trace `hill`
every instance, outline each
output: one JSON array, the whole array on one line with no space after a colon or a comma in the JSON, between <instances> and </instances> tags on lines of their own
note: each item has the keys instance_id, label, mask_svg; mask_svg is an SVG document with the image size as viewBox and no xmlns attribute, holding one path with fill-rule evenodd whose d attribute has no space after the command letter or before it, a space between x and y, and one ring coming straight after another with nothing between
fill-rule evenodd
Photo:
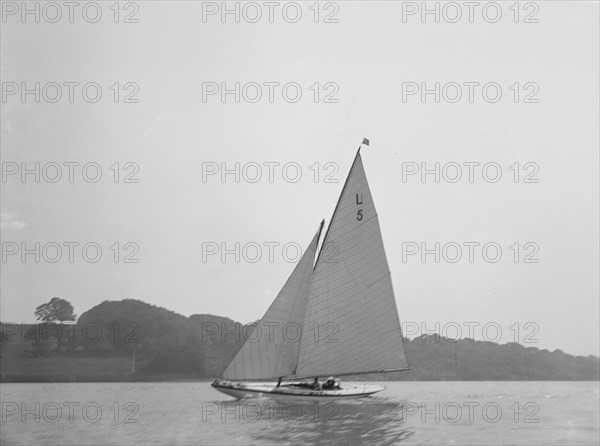
<instances>
[{"instance_id":1,"label":"hill","mask_svg":"<svg viewBox=\"0 0 600 446\"><path fill-rule=\"evenodd\" d=\"M240 348L245 338L251 336L252 328L225 317L203 314L186 317L169 310L136 300L127 299L120 301L105 301L81 315L75 324L36 324L28 325L0 324L0 382L100 381L139 381L152 380L207 379L219 376ZM457 342L434 335L404 341L411 368L408 372L362 377L363 379L416 380L599 380L600 358L592 356L573 356L558 350L552 352L514 343L500 345L495 343L462 339Z\"/></svg>"}]
</instances>

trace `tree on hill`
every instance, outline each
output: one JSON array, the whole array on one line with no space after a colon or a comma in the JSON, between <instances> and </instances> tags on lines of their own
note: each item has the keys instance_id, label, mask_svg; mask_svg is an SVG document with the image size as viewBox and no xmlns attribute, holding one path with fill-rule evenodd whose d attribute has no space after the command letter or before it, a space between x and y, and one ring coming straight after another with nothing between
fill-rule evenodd
<instances>
[{"instance_id":1,"label":"tree on hill","mask_svg":"<svg viewBox=\"0 0 600 446\"><path fill-rule=\"evenodd\" d=\"M53 322L57 321L61 322L66 321L75 321L76 317L73 306L66 300L54 296L49 302L38 306L35 310L35 315L37 319L46 322Z\"/></svg>"}]
</instances>

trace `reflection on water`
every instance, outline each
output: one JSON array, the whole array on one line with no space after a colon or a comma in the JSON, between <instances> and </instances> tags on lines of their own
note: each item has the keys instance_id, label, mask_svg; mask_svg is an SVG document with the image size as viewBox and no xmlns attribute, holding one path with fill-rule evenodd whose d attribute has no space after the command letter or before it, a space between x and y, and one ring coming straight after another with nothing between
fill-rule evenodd
<instances>
[{"instance_id":1,"label":"reflection on water","mask_svg":"<svg viewBox=\"0 0 600 446\"><path fill-rule=\"evenodd\" d=\"M154 445L238 445L331 444L335 445L440 444L482 445L499 444L545 445L550 444L599 444L599 382L387 382L385 391L370 397L352 401L288 402L259 398L238 402L214 390L205 382L182 382L178 383L110 383L0 384L1 419L0 444L67 445L116 445L131 444Z\"/></svg>"},{"instance_id":2,"label":"reflection on water","mask_svg":"<svg viewBox=\"0 0 600 446\"><path fill-rule=\"evenodd\" d=\"M259 416L261 421L270 424L270 428L254 432L252 436L253 444L309 443L314 444L375 444L380 445L397 444L413 435L407 428L403 418L402 403L390 401L380 397L371 397L354 401L295 402L286 403L278 401L248 401L228 403L237 406L247 405L247 422Z\"/></svg>"}]
</instances>

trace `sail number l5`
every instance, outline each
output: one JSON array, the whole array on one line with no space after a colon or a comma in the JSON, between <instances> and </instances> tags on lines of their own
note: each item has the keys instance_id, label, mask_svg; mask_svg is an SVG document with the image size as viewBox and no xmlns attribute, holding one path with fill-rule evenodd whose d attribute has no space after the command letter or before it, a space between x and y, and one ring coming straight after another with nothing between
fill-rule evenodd
<instances>
[{"instance_id":1,"label":"sail number l5","mask_svg":"<svg viewBox=\"0 0 600 446\"><path fill-rule=\"evenodd\" d=\"M362 193L360 193L360 197L358 193L356 195L356 203L357 205L361 205L363 204L362 199ZM358 209L357 212L357 220L360 221L363 219L363 209Z\"/></svg>"}]
</instances>

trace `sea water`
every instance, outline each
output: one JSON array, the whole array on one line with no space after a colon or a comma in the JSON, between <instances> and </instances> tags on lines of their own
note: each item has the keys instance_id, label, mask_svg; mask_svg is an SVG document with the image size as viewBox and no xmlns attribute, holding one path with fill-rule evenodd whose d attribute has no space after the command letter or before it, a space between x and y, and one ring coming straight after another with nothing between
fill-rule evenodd
<instances>
[{"instance_id":1,"label":"sea water","mask_svg":"<svg viewBox=\"0 0 600 446\"><path fill-rule=\"evenodd\" d=\"M599 444L599 382L385 382L386 390L374 396L352 401L284 402L261 398L236 401L212 389L209 382L178 382L174 383L54 383L0 384L1 409L0 444L72 445L129 444L183 445L200 444L220 445L373 444L453 444L502 445Z\"/></svg>"}]
</instances>

